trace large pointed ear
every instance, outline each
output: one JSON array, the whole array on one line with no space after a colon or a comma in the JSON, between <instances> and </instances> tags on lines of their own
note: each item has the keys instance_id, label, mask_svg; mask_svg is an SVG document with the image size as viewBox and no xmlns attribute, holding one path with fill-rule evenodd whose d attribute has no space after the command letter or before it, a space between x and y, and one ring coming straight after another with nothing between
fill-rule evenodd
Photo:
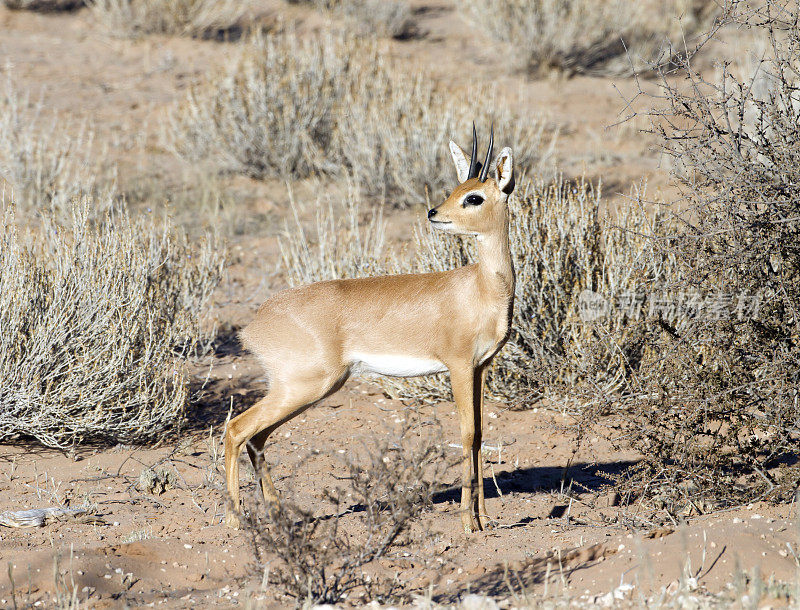
<instances>
[{"instance_id":1,"label":"large pointed ear","mask_svg":"<svg viewBox=\"0 0 800 610\"><path fill-rule=\"evenodd\" d=\"M465 153L455 142L450 141L449 146L452 157L457 171L457 175L459 183L465 182L468 178L470 162Z\"/></svg>"},{"instance_id":2,"label":"large pointed ear","mask_svg":"<svg viewBox=\"0 0 800 610\"><path fill-rule=\"evenodd\" d=\"M494 163L495 179L500 190L509 195L514 190L513 159L511 148L506 147L501 150Z\"/></svg>"}]
</instances>

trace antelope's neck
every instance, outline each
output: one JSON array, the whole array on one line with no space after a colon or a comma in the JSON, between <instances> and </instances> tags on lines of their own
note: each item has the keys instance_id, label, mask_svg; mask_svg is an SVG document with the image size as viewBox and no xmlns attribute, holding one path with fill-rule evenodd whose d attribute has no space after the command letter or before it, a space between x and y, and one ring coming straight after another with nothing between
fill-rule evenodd
<instances>
[{"instance_id":1,"label":"antelope's neck","mask_svg":"<svg viewBox=\"0 0 800 610\"><path fill-rule=\"evenodd\" d=\"M502 228L496 232L481 235L477 240L478 262L478 268L480 281L485 290L491 295L501 296L507 298L513 298L514 291L515 277L509 242L507 221Z\"/></svg>"}]
</instances>

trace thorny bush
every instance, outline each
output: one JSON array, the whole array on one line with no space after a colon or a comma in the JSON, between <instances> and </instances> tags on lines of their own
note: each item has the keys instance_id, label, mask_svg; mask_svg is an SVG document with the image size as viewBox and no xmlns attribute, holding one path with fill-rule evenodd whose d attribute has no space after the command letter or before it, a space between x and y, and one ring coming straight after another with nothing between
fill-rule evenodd
<instances>
[{"instance_id":1,"label":"thorny bush","mask_svg":"<svg viewBox=\"0 0 800 610\"><path fill-rule=\"evenodd\" d=\"M277 585L282 593L294 598L299 605L306 602L337 604L354 591L367 595L369 599L388 602L405 594L402 584L386 576L386 571L378 562L389 559L397 548L406 544L412 524L431 506L433 496L442 486L440 482L449 463L438 439L428 434L418 435L415 427L407 423L397 432L365 440L363 447L350 448L342 460L346 472L342 479L347 484L324 489L331 515L319 516L297 505L290 497L263 509L259 494L251 500L247 517L248 529L259 562L270 583Z\"/></svg>"},{"instance_id":2,"label":"thorny bush","mask_svg":"<svg viewBox=\"0 0 800 610\"><path fill-rule=\"evenodd\" d=\"M727 26L744 29L760 39L767 52L759 58L752 73L744 73L725 62L714 79L700 73L686 60L673 71L661 73L661 93L651 114L653 127L676 162L676 175L684 189L685 203L674 211L684 230L656 242L659 254L675 258L677 268L670 282L658 289L682 297L684 311L675 324L661 318L662 331L646 347L646 356L630 379L629 390L622 398L599 395L599 402L613 405L620 412L625 438L644 455L642 462L619 481L629 500L642 499L650 509L686 514L757 499L790 500L800 484L797 447L800 442L800 223L800 95L800 13L797 3L768 1L761 3L738 2L732 7Z\"/></svg>"}]
</instances>

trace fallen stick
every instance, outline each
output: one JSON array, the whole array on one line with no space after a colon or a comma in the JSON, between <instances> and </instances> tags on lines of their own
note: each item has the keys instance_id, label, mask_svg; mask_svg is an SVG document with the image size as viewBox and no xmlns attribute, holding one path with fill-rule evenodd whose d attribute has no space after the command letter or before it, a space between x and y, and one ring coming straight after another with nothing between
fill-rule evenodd
<instances>
[{"instance_id":1,"label":"fallen stick","mask_svg":"<svg viewBox=\"0 0 800 610\"><path fill-rule=\"evenodd\" d=\"M89 507L68 508L51 507L47 508L41 508L18 511L9 511L0 513L0 526L19 528L30 527L40 527L55 521L62 521L66 519L74 518L89 514Z\"/></svg>"}]
</instances>

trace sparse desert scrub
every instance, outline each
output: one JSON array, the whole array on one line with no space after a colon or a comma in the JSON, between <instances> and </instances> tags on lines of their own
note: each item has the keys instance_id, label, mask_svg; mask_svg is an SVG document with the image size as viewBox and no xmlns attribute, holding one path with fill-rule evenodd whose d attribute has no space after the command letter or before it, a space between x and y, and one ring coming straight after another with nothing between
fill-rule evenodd
<instances>
[{"instance_id":1,"label":"sparse desert scrub","mask_svg":"<svg viewBox=\"0 0 800 610\"><path fill-rule=\"evenodd\" d=\"M617 210L616 218L610 215L598 189L586 183L555 182L546 184L524 180L510 198L512 251L517 277L512 335L490 369L488 385L491 395L516 402L528 401L541 395L565 395L573 385L590 380L610 390L625 386L629 368L639 357L640 342L632 340L626 318L607 316L587 320L581 318L581 292L588 290L609 302L624 295L635 293L644 284L671 276L674 263L670 257L654 257L652 236L664 232L667 222L657 213L648 213L634 196L628 210ZM310 233L296 221L282 238L283 268L292 286L337 277L356 277L385 272L419 272L451 269L474 261L471 242L421 226L415 229L415 256L389 250L383 245L381 220L377 215L360 227L357 201L351 197L341 210L319 204L315 230ZM437 402L450 394L445 376L404 379L379 378L379 383L394 397ZM612 333L626 346L624 351L597 338Z\"/></svg>"},{"instance_id":2,"label":"sparse desert scrub","mask_svg":"<svg viewBox=\"0 0 800 610\"><path fill-rule=\"evenodd\" d=\"M402 544L401 539L408 536L410 527L432 503L433 494L444 486L440 482L448 465L444 451L436 438L426 434L418 435L415 429L406 424L401 430L365 440L363 447L354 442L340 461L343 467L345 485L325 490L327 515L321 516L297 505L290 497L282 499L278 505L264 507L259 495L251 501L247 522L255 553L265 578L299 603L338 603L357 590L369 599L388 603L404 593L403 584L386 574L378 562Z\"/></svg>"},{"instance_id":3,"label":"sparse desert scrub","mask_svg":"<svg viewBox=\"0 0 800 610\"><path fill-rule=\"evenodd\" d=\"M425 202L427 194L437 199L452 185L453 175L448 143L451 138L463 143L467 149L476 108L480 108L482 143L487 144L489 126L493 123L497 139L513 147L519 174L529 173L542 177L552 176L551 162L555 135L548 132L543 117L519 115L512 111L505 100L489 95L481 97L464 90L449 90L436 86L428 75L401 76L401 72L387 65L362 80L354 81L345 97L349 101L338 119L337 150L340 165L347 169L357 185L369 194L381 195L388 202L397 206Z\"/></svg>"},{"instance_id":4,"label":"sparse desert scrub","mask_svg":"<svg viewBox=\"0 0 800 610\"><path fill-rule=\"evenodd\" d=\"M407 1L403 0L337 0L334 4L333 9L342 13L353 22L360 31L364 33L397 38L404 38L412 35L415 31L415 25L410 7Z\"/></svg>"},{"instance_id":5,"label":"sparse desert scrub","mask_svg":"<svg viewBox=\"0 0 800 610\"><path fill-rule=\"evenodd\" d=\"M171 218L191 236L201 234L210 227L223 239L250 234L254 231L263 232L276 222L278 211L254 211L248 207L254 196L247 180L237 176L228 176L204 171L200 168L187 167L185 172L173 173L158 167L141 165L133 172L120 174L118 185L119 197L133 210L148 210L155 206L165 205ZM252 210L245 214L244 209Z\"/></svg>"},{"instance_id":6,"label":"sparse desert scrub","mask_svg":"<svg viewBox=\"0 0 800 610\"><path fill-rule=\"evenodd\" d=\"M285 224L284 236L280 240L281 266L287 273L290 284L296 287L325 279L358 277L386 273L388 250L385 236L385 225L381 208L370 215L366 223L361 222L363 207L358 190L353 188L341 204L334 204L330 200L317 202L315 220L311 231L304 227L300 220L295 202L292 199L292 222Z\"/></svg>"},{"instance_id":7,"label":"sparse desert scrub","mask_svg":"<svg viewBox=\"0 0 800 610\"><path fill-rule=\"evenodd\" d=\"M293 4L312 4L321 9L329 10L344 16L362 33L397 38L404 38L414 34L415 26L410 6L406 0L287 0Z\"/></svg>"},{"instance_id":8,"label":"sparse desert scrub","mask_svg":"<svg viewBox=\"0 0 800 610\"><path fill-rule=\"evenodd\" d=\"M28 10L46 12L68 11L82 7L84 4L84 0L3 0L3 3L9 8L15 10Z\"/></svg>"},{"instance_id":9,"label":"sparse desert scrub","mask_svg":"<svg viewBox=\"0 0 800 610\"><path fill-rule=\"evenodd\" d=\"M17 208L22 212L46 212L61 215L69 215L73 199L86 195L95 195L100 188L93 170L97 171L97 163L93 156L93 137L90 129L84 125L76 134L66 135L67 126L53 118L45 116L42 102L33 101L29 93L21 93L9 78L0 92L0 175L10 186ZM112 200L106 195L97 198L98 205L107 203ZM106 191L113 190L113 186L105 186Z\"/></svg>"},{"instance_id":10,"label":"sparse desert scrub","mask_svg":"<svg viewBox=\"0 0 800 610\"><path fill-rule=\"evenodd\" d=\"M497 134L513 135L518 165L531 171L546 171L553 144L545 136L545 126L540 117L518 117L498 98L480 102L468 93L447 91L435 84L427 74L407 75L409 71L396 69L380 54L376 42L330 32L305 41L290 31L267 36L258 33L249 40L239 58L226 72L196 86L168 116L165 133L168 144L180 156L192 162L208 159L219 166L257 178L273 177L300 178L315 174L348 175L368 194L381 196L398 205L424 201L426 189L438 194L449 182L447 140L455 134L467 135L476 106L485 108L481 121L494 121Z\"/></svg>"},{"instance_id":11,"label":"sparse desert scrub","mask_svg":"<svg viewBox=\"0 0 800 610\"><path fill-rule=\"evenodd\" d=\"M240 27L249 7L248 0L86 0L96 20L112 35L122 37L137 37L148 34L167 34L197 37L208 37L220 35Z\"/></svg>"},{"instance_id":12,"label":"sparse desert scrub","mask_svg":"<svg viewBox=\"0 0 800 610\"><path fill-rule=\"evenodd\" d=\"M796 371L800 355L800 152L797 145L800 104L797 94L800 14L796 2L736 3L732 23L759 33L769 42L768 52L750 75L726 69L707 80L687 61L680 64L678 74L662 74L662 93L654 99L653 126L667 153L679 161L677 174L689 207L684 211L676 210L685 229L658 244L658 254L675 258L677 271L666 289L685 296L691 311L680 328L667 326L646 349L649 353L632 380L631 390L617 406L631 414L624 418L626 437L645 457L637 469L627 473L622 483L632 499L640 499L656 512L689 513L756 499L792 500L800 480L796 458L800 434L800 379Z\"/></svg>"},{"instance_id":13,"label":"sparse desert scrub","mask_svg":"<svg viewBox=\"0 0 800 610\"><path fill-rule=\"evenodd\" d=\"M304 41L292 34L263 35L258 33L247 42L239 58L223 74L192 89L183 103L170 114L166 134L176 152L190 161L210 159L229 169L257 178L269 176L304 177L316 172L336 170L329 157L333 145L335 105L341 103L343 85L350 69L345 56L338 52L345 48L344 40L334 34L323 34L318 41Z\"/></svg>"},{"instance_id":14,"label":"sparse desert scrub","mask_svg":"<svg viewBox=\"0 0 800 610\"><path fill-rule=\"evenodd\" d=\"M16 226L13 206L3 205L0 229L0 399L0 441L29 437L47 446L65 448L87 441L144 443L179 425L189 390L185 360L194 353L208 331L203 325L211 294L219 280L223 256L214 240L196 240L190 245L185 237L167 224L157 229L152 218L133 218L123 209L115 209L112 215L97 223L90 220L94 203L84 199L74 207L71 222L59 224L45 215L36 235L26 235Z\"/></svg>"},{"instance_id":15,"label":"sparse desert scrub","mask_svg":"<svg viewBox=\"0 0 800 610\"><path fill-rule=\"evenodd\" d=\"M492 36L509 44L521 68L537 73L557 70L567 74L584 73L600 75L621 75L669 60L676 49L680 51L683 38L691 39L708 26L718 4L701 0L680 0L676 2L660 0L647 0L642 2L581 0L466 0L465 5L477 24Z\"/></svg>"}]
</instances>

